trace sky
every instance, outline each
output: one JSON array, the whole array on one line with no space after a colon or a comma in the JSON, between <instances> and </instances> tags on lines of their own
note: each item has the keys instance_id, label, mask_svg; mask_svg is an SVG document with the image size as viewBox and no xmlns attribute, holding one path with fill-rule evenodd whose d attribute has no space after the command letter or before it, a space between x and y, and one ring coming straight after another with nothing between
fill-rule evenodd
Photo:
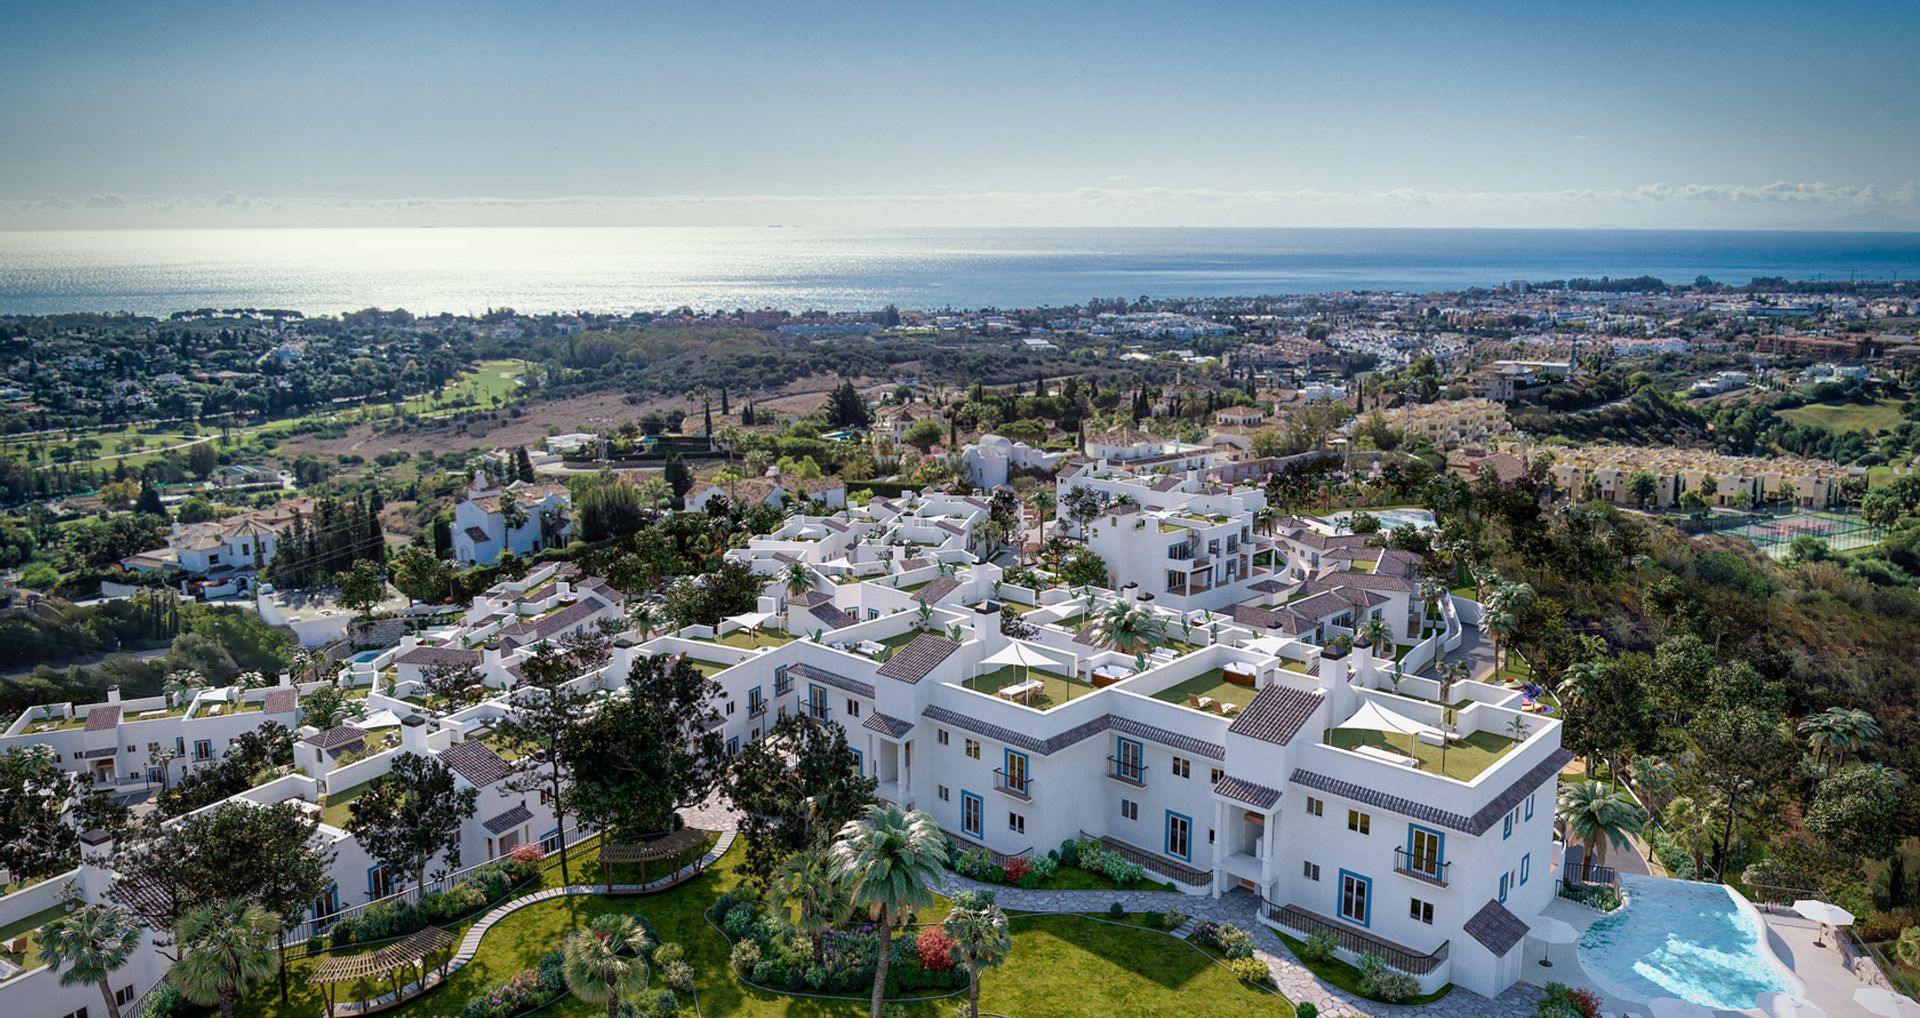
<instances>
[{"instance_id":1,"label":"sky","mask_svg":"<svg viewBox=\"0 0 1920 1018\"><path fill-rule=\"evenodd\" d=\"M1287 3L803 3L355 3L140 3L13 0L1 6L0 229L157 227L689 225L922 226L1402 226L1920 229L1920 3Z\"/></svg>"}]
</instances>

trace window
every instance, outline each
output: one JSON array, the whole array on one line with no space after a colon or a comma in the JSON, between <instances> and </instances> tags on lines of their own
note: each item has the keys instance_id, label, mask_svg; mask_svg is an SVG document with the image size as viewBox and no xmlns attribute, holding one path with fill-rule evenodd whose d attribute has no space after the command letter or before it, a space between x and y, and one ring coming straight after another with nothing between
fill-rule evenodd
<instances>
[{"instance_id":1,"label":"window","mask_svg":"<svg viewBox=\"0 0 1920 1018\"><path fill-rule=\"evenodd\" d=\"M728 699L725 706L725 712L729 717L735 713L736 704L732 699Z\"/></svg>"},{"instance_id":2,"label":"window","mask_svg":"<svg viewBox=\"0 0 1920 1018\"><path fill-rule=\"evenodd\" d=\"M1436 831L1410 824L1406 851L1408 868L1412 871L1436 878L1440 876L1442 863L1444 859L1444 836Z\"/></svg>"},{"instance_id":3,"label":"window","mask_svg":"<svg viewBox=\"0 0 1920 1018\"><path fill-rule=\"evenodd\" d=\"M1535 801L1535 794L1529 794L1525 801L1524 812L1524 819L1530 820L1534 817Z\"/></svg>"},{"instance_id":4,"label":"window","mask_svg":"<svg viewBox=\"0 0 1920 1018\"><path fill-rule=\"evenodd\" d=\"M1138 802L1122 798L1120 806L1120 811L1123 818L1132 821L1138 821Z\"/></svg>"},{"instance_id":5,"label":"window","mask_svg":"<svg viewBox=\"0 0 1920 1018\"><path fill-rule=\"evenodd\" d=\"M1527 883L1530 876L1530 853L1523 854L1519 871L1519 884L1523 886Z\"/></svg>"},{"instance_id":6,"label":"window","mask_svg":"<svg viewBox=\"0 0 1920 1018\"><path fill-rule=\"evenodd\" d=\"M1119 738L1116 743L1116 756L1114 762L1114 776L1138 784L1144 782L1144 747L1142 743L1133 739Z\"/></svg>"},{"instance_id":7,"label":"window","mask_svg":"<svg viewBox=\"0 0 1920 1018\"><path fill-rule=\"evenodd\" d=\"M376 899L386 897L392 894L394 889L394 881L384 866L375 865L367 870L368 888L369 898Z\"/></svg>"},{"instance_id":8,"label":"window","mask_svg":"<svg viewBox=\"0 0 1920 1018\"><path fill-rule=\"evenodd\" d=\"M1165 851L1167 855L1188 859L1191 854L1191 818L1168 810L1166 824Z\"/></svg>"},{"instance_id":9,"label":"window","mask_svg":"<svg viewBox=\"0 0 1920 1018\"><path fill-rule=\"evenodd\" d=\"M150 742L148 745L148 752L158 752L160 748L160 742Z\"/></svg>"},{"instance_id":10,"label":"window","mask_svg":"<svg viewBox=\"0 0 1920 1018\"><path fill-rule=\"evenodd\" d=\"M1503 840L1511 837L1514 828L1515 818L1515 812L1511 811L1503 818Z\"/></svg>"},{"instance_id":11,"label":"window","mask_svg":"<svg viewBox=\"0 0 1920 1018\"><path fill-rule=\"evenodd\" d=\"M756 717L763 715L767 709L764 697L763 688L758 685L750 689L748 698L749 716Z\"/></svg>"},{"instance_id":12,"label":"window","mask_svg":"<svg viewBox=\"0 0 1920 1018\"><path fill-rule=\"evenodd\" d=\"M1008 815L1008 827L1010 831L1015 833L1024 834L1025 824L1023 816L1019 814L1010 812Z\"/></svg>"},{"instance_id":13,"label":"window","mask_svg":"<svg viewBox=\"0 0 1920 1018\"><path fill-rule=\"evenodd\" d=\"M859 702L850 698L847 701L847 712L850 717L857 718L861 716L861 707Z\"/></svg>"},{"instance_id":14,"label":"window","mask_svg":"<svg viewBox=\"0 0 1920 1018\"><path fill-rule=\"evenodd\" d=\"M950 739L949 732L943 728L936 730L937 743L944 746L950 744Z\"/></svg>"},{"instance_id":15,"label":"window","mask_svg":"<svg viewBox=\"0 0 1920 1018\"><path fill-rule=\"evenodd\" d=\"M1338 911L1340 917L1363 926L1369 925L1371 881L1367 878L1342 869Z\"/></svg>"},{"instance_id":16,"label":"window","mask_svg":"<svg viewBox=\"0 0 1920 1018\"><path fill-rule=\"evenodd\" d=\"M783 696L792 690L792 679L789 673L789 665L777 666L774 672L775 680L775 697Z\"/></svg>"},{"instance_id":17,"label":"window","mask_svg":"<svg viewBox=\"0 0 1920 1018\"><path fill-rule=\"evenodd\" d=\"M739 751L739 738L736 736L727 740L726 747L726 755L730 757L737 755Z\"/></svg>"},{"instance_id":18,"label":"window","mask_svg":"<svg viewBox=\"0 0 1920 1018\"><path fill-rule=\"evenodd\" d=\"M196 740L194 744L194 759L197 761L204 761L211 758L211 741L203 739L201 740Z\"/></svg>"},{"instance_id":19,"label":"window","mask_svg":"<svg viewBox=\"0 0 1920 1018\"><path fill-rule=\"evenodd\" d=\"M1498 882L1498 901L1503 904L1507 901L1510 883L1510 874L1504 873L1500 875Z\"/></svg>"},{"instance_id":20,"label":"window","mask_svg":"<svg viewBox=\"0 0 1920 1018\"><path fill-rule=\"evenodd\" d=\"M1320 867L1316 864L1309 862L1303 862L1303 878L1310 881L1317 882L1321 879L1321 874Z\"/></svg>"},{"instance_id":21,"label":"window","mask_svg":"<svg viewBox=\"0 0 1920 1018\"><path fill-rule=\"evenodd\" d=\"M1305 799L1307 814L1318 817L1323 815L1323 809L1324 805L1323 800L1310 796Z\"/></svg>"},{"instance_id":22,"label":"window","mask_svg":"<svg viewBox=\"0 0 1920 1018\"><path fill-rule=\"evenodd\" d=\"M1021 795L1028 795L1031 791L1029 784L1029 759L1027 754L1009 750L1003 751L1003 770L1002 779L1006 790Z\"/></svg>"},{"instance_id":23,"label":"window","mask_svg":"<svg viewBox=\"0 0 1920 1018\"><path fill-rule=\"evenodd\" d=\"M1215 767L1210 769L1210 783L1214 784L1218 784L1224 776L1224 772L1221 768Z\"/></svg>"},{"instance_id":24,"label":"window","mask_svg":"<svg viewBox=\"0 0 1920 1018\"><path fill-rule=\"evenodd\" d=\"M1433 921L1433 904L1415 898L1410 900L1410 918L1424 924L1431 925Z\"/></svg>"},{"instance_id":25,"label":"window","mask_svg":"<svg viewBox=\"0 0 1920 1018\"><path fill-rule=\"evenodd\" d=\"M977 760L981 759L982 755L980 742L973 739L965 739L964 752L966 757Z\"/></svg>"},{"instance_id":26,"label":"window","mask_svg":"<svg viewBox=\"0 0 1920 1018\"><path fill-rule=\"evenodd\" d=\"M176 744L175 751L177 756L184 755L186 751L184 737L176 737Z\"/></svg>"},{"instance_id":27,"label":"window","mask_svg":"<svg viewBox=\"0 0 1920 1018\"><path fill-rule=\"evenodd\" d=\"M950 795L949 788L944 785L937 785L937 796L940 801L945 802L950 801Z\"/></svg>"},{"instance_id":28,"label":"window","mask_svg":"<svg viewBox=\"0 0 1920 1018\"><path fill-rule=\"evenodd\" d=\"M1349 809L1347 824L1349 830L1365 835L1370 835L1370 814Z\"/></svg>"},{"instance_id":29,"label":"window","mask_svg":"<svg viewBox=\"0 0 1920 1018\"><path fill-rule=\"evenodd\" d=\"M1190 777L1191 763L1189 759L1177 757L1172 757L1171 768L1173 774L1178 777L1185 778Z\"/></svg>"},{"instance_id":30,"label":"window","mask_svg":"<svg viewBox=\"0 0 1920 1018\"><path fill-rule=\"evenodd\" d=\"M858 749L851 750L856 764L856 773L865 777L864 766L864 752Z\"/></svg>"},{"instance_id":31,"label":"window","mask_svg":"<svg viewBox=\"0 0 1920 1018\"><path fill-rule=\"evenodd\" d=\"M827 701L827 695L825 687L819 684L810 684L808 691L807 711L808 715L816 720L826 721L830 713Z\"/></svg>"},{"instance_id":32,"label":"window","mask_svg":"<svg viewBox=\"0 0 1920 1018\"><path fill-rule=\"evenodd\" d=\"M62 1018L88 1018L88 1010L85 1006L80 1008L60 1017Z\"/></svg>"},{"instance_id":33,"label":"window","mask_svg":"<svg viewBox=\"0 0 1920 1018\"><path fill-rule=\"evenodd\" d=\"M963 790L961 798L961 822L963 833L976 837L981 836L983 803L979 796Z\"/></svg>"}]
</instances>

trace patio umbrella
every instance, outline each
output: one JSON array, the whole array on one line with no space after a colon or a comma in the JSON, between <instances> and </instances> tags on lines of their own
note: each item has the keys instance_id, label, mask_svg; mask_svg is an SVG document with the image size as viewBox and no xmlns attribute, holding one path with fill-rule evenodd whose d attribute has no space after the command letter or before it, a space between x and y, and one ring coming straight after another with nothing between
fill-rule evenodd
<instances>
[{"instance_id":1,"label":"patio umbrella","mask_svg":"<svg viewBox=\"0 0 1920 1018\"><path fill-rule=\"evenodd\" d=\"M1662 997L1648 1001L1646 1007L1651 1018L1715 1018L1714 1010L1688 1000L1672 997Z\"/></svg>"},{"instance_id":2,"label":"patio umbrella","mask_svg":"<svg viewBox=\"0 0 1920 1018\"><path fill-rule=\"evenodd\" d=\"M1863 987L1854 991L1853 1001L1866 1011L1887 1018L1920 1018L1920 1004L1903 995L1882 987Z\"/></svg>"},{"instance_id":3,"label":"patio umbrella","mask_svg":"<svg viewBox=\"0 0 1920 1018\"><path fill-rule=\"evenodd\" d=\"M1249 641L1242 645L1244 649L1271 656L1279 656L1282 648L1295 641L1279 637L1263 636Z\"/></svg>"},{"instance_id":4,"label":"patio umbrella","mask_svg":"<svg viewBox=\"0 0 1920 1018\"><path fill-rule=\"evenodd\" d=\"M1550 948L1553 944L1566 944L1576 942L1579 938L1580 934L1571 924L1559 919L1540 915L1535 920L1529 934L1542 942L1545 947L1540 965L1546 967L1551 967Z\"/></svg>"},{"instance_id":5,"label":"patio umbrella","mask_svg":"<svg viewBox=\"0 0 1920 1018\"><path fill-rule=\"evenodd\" d=\"M774 618L774 613L762 612L750 612L724 618L724 621L736 624L739 628L747 630L751 633L755 632L768 621Z\"/></svg>"},{"instance_id":6,"label":"patio umbrella","mask_svg":"<svg viewBox=\"0 0 1920 1018\"><path fill-rule=\"evenodd\" d=\"M1783 993L1770 992L1758 994L1757 1007L1775 1018L1829 1018L1825 1010L1803 999Z\"/></svg>"},{"instance_id":7,"label":"patio umbrella","mask_svg":"<svg viewBox=\"0 0 1920 1018\"><path fill-rule=\"evenodd\" d=\"M982 660L983 665L1009 666L1017 665L1023 668L1023 681L1030 681L1030 670L1034 665L1060 667L1060 663L1020 641L1010 641L1007 646Z\"/></svg>"},{"instance_id":8,"label":"patio umbrella","mask_svg":"<svg viewBox=\"0 0 1920 1018\"><path fill-rule=\"evenodd\" d=\"M1806 919L1821 924L1823 933L1826 926L1839 927L1852 925L1855 920L1854 914L1827 901L1815 899L1802 899L1794 901L1791 907L1794 912ZM1817 938L1814 947L1825 947L1824 943Z\"/></svg>"}]
</instances>

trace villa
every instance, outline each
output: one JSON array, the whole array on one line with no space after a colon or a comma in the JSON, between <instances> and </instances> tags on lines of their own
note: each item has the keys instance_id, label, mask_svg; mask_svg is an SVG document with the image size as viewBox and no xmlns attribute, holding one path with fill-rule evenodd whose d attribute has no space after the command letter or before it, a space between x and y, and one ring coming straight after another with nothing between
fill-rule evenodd
<instances>
[{"instance_id":1,"label":"villa","mask_svg":"<svg viewBox=\"0 0 1920 1018\"><path fill-rule=\"evenodd\" d=\"M500 488L483 473L477 472L465 498L455 506L452 527L452 547L455 560L463 566L494 564L506 551L524 557L546 548L565 546L573 531L570 492L561 484L530 484L519 480ZM510 528L507 524L505 502L510 498L523 518Z\"/></svg>"}]
</instances>

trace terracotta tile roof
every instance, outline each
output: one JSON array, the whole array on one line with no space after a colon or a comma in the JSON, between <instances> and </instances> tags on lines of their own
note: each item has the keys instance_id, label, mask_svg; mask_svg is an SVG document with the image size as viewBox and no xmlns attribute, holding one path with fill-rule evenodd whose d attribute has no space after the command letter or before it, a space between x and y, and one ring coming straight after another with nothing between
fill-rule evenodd
<instances>
[{"instance_id":1,"label":"terracotta tile roof","mask_svg":"<svg viewBox=\"0 0 1920 1018\"><path fill-rule=\"evenodd\" d=\"M877 711L869 712L861 727L895 739L903 738L913 727L912 722L890 716Z\"/></svg>"},{"instance_id":2,"label":"terracotta tile roof","mask_svg":"<svg viewBox=\"0 0 1920 1018\"><path fill-rule=\"evenodd\" d=\"M1225 776L1212 787L1214 794L1235 800L1264 810L1269 809L1281 798L1281 792L1267 786L1231 776Z\"/></svg>"},{"instance_id":3,"label":"terracotta tile roof","mask_svg":"<svg viewBox=\"0 0 1920 1018\"><path fill-rule=\"evenodd\" d=\"M296 709L299 695L297 688L289 687L279 687L268 691L263 699L263 714L274 714L290 712Z\"/></svg>"},{"instance_id":4,"label":"terracotta tile roof","mask_svg":"<svg viewBox=\"0 0 1920 1018\"><path fill-rule=\"evenodd\" d=\"M940 600L960 587L960 581L950 577L941 577L931 581L913 596L913 600L930 605L937 604Z\"/></svg>"},{"instance_id":5,"label":"terracotta tile roof","mask_svg":"<svg viewBox=\"0 0 1920 1018\"><path fill-rule=\"evenodd\" d=\"M1310 594L1341 588L1348 588L1405 593L1413 590L1413 582L1401 576L1347 571L1343 571L1310 578L1302 588Z\"/></svg>"},{"instance_id":6,"label":"terracotta tile roof","mask_svg":"<svg viewBox=\"0 0 1920 1018\"><path fill-rule=\"evenodd\" d=\"M958 649L959 645L943 637L921 632L913 641L897 650L877 671L879 675L909 683L918 683Z\"/></svg>"},{"instance_id":7,"label":"terracotta tile roof","mask_svg":"<svg viewBox=\"0 0 1920 1018\"><path fill-rule=\"evenodd\" d=\"M869 698L874 698L877 692L873 685L857 680L805 663L796 663L788 667L789 673L798 678L819 683Z\"/></svg>"},{"instance_id":8,"label":"terracotta tile roof","mask_svg":"<svg viewBox=\"0 0 1920 1018\"><path fill-rule=\"evenodd\" d=\"M114 729L119 723L122 713L122 708L119 704L95 706L87 713L84 730L90 732Z\"/></svg>"},{"instance_id":9,"label":"terracotta tile roof","mask_svg":"<svg viewBox=\"0 0 1920 1018\"><path fill-rule=\"evenodd\" d=\"M440 760L476 787L487 786L511 773L513 768L488 747L476 740L469 740L451 747L438 755Z\"/></svg>"},{"instance_id":10,"label":"terracotta tile roof","mask_svg":"<svg viewBox=\"0 0 1920 1018\"><path fill-rule=\"evenodd\" d=\"M1560 748L1513 782L1501 793L1470 817L1302 769L1296 768L1289 778L1295 783L1401 814L1419 820L1477 836L1486 833L1529 794L1554 777L1574 757L1570 751Z\"/></svg>"},{"instance_id":11,"label":"terracotta tile roof","mask_svg":"<svg viewBox=\"0 0 1920 1018\"><path fill-rule=\"evenodd\" d=\"M534 814L523 804L519 804L505 812L483 822L483 826L492 834L499 835L520 825L531 819Z\"/></svg>"},{"instance_id":12,"label":"terracotta tile roof","mask_svg":"<svg viewBox=\"0 0 1920 1018\"><path fill-rule=\"evenodd\" d=\"M1503 957L1531 931L1529 925L1508 910L1496 900L1490 898L1486 904L1463 924L1462 930L1497 957Z\"/></svg>"},{"instance_id":13,"label":"terracotta tile roof","mask_svg":"<svg viewBox=\"0 0 1920 1018\"><path fill-rule=\"evenodd\" d=\"M352 742L364 740L366 732L356 727L344 724L304 738L302 742L324 749L332 749Z\"/></svg>"},{"instance_id":14,"label":"terracotta tile roof","mask_svg":"<svg viewBox=\"0 0 1920 1018\"><path fill-rule=\"evenodd\" d=\"M436 665L448 665L457 667L478 666L484 658L481 652L456 648L423 646L416 647L395 659L397 664L405 664L429 667Z\"/></svg>"},{"instance_id":15,"label":"terracotta tile roof","mask_svg":"<svg viewBox=\"0 0 1920 1018\"><path fill-rule=\"evenodd\" d=\"M1228 733L1286 746L1307 722L1323 701L1322 695L1274 683L1261 690L1229 726Z\"/></svg>"}]
</instances>

